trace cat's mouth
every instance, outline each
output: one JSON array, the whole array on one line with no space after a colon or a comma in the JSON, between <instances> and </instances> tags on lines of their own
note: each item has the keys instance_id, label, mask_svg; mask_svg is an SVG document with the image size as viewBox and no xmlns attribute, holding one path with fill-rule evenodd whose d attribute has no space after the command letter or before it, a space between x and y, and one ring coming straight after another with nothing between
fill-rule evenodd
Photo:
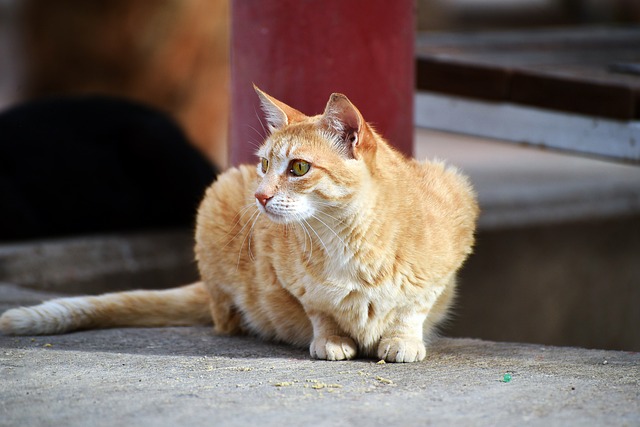
<instances>
[{"instance_id":1,"label":"cat's mouth","mask_svg":"<svg viewBox=\"0 0 640 427\"><path fill-rule=\"evenodd\" d=\"M279 221L283 220L284 216L283 214L276 213L272 212L267 209L262 209L263 213L270 219L274 220Z\"/></svg>"},{"instance_id":2,"label":"cat's mouth","mask_svg":"<svg viewBox=\"0 0 640 427\"><path fill-rule=\"evenodd\" d=\"M269 220L273 222L282 224L292 222L290 215L279 213L274 212L267 207L262 206L258 203L258 208L260 212L266 216Z\"/></svg>"},{"instance_id":3,"label":"cat's mouth","mask_svg":"<svg viewBox=\"0 0 640 427\"><path fill-rule=\"evenodd\" d=\"M291 217L287 215L274 213L267 211L263 212L266 214L267 218L273 222L281 224L285 224L290 223L294 221Z\"/></svg>"}]
</instances>

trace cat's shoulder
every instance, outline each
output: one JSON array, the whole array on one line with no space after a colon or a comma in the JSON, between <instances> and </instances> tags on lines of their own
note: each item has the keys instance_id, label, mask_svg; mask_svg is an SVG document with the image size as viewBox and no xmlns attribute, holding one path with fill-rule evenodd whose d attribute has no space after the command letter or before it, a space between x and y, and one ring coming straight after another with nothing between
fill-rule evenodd
<instances>
[{"instance_id":1,"label":"cat's shoulder","mask_svg":"<svg viewBox=\"0 0 640 427\"><path fill-rule=\"evenodd\" d=\"M201 204L201 210L209 208L218 210L217 206L234 207L239 203L244 204L246 199L252 197L255 188L257 177L257 172L255 166L245 165L241 165L237 167L232 167L224 171L206 191Z\"/></svg>"}]
</instances>

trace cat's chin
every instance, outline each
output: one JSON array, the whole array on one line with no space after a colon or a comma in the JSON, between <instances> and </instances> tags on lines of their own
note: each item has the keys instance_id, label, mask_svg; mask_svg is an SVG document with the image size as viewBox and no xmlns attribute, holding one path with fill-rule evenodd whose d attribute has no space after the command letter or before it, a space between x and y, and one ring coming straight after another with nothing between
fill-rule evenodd
<instances>
[{"instance_id":1,"label":"cat's chin","mask_svg":"<svg viewBox=\"0 0 640 427\"><path fill-rule=\"evenodd\" d=\"M262 209L262 213L271 221L275 223L282 224L287 224L299 221L297 220L291 216L273 213Z\"/></svg>"},{"instance_id":2,"label":"cat's chin","mask_svg":"<svg viewBox=\"0 0 640 427\"><path fill-rule=\"evenodd\" d=\"M308 217L301 215L293 215L279 214L266 211L262 209L262 214L264 214L271 222L279 224L296 224L305 221Z\"/></svg>"},{"instance_id":3,"label":"cat's chin","mask_svg":"<svg viewBox=\"0 0 640 427\"><path fill-rule=\"evenodd\" d=\"M284 214L271 211L269 208L266 208L258 204L258 209L261 214L265 216L271 221L275 223L282 224L289 224L301 222L309 217L309 215L301 214Z\"/></svg>"},{"instance_id":4,"label":"cat's chin","mask_svg":"<svg viewBox=\"0 0 640 427\"><path fill-rule=\"evenodd\" d=\"M265 216L270 220L268 221L274 222L278 224L287 224L294 221L293 220L293 219L287 215L284 215L271 212L263 208L260 208L260 213Z\"/></svg>"}]
</instances>

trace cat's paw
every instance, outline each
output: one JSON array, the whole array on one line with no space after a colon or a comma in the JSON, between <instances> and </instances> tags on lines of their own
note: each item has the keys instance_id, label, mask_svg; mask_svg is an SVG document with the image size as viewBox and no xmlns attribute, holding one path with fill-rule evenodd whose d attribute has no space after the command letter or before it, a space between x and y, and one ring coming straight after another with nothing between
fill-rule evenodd
<instances>
[{"instance_id":1,"label":"cat's paw","mask_svg":"<svg viewBox=\"0 0 640 427\"><path fill-rule=\"evenodd\" d=\"M423 360L426 355L426 348L424 343L422 340L413 338L402 338L395 337L391 338L385 338L380 341L378 348L378 357L388 362L415 362Z\"/></svg>"},{"instance_id":2,"label":"cat's paw","mask_svg":"<svg viewBox=\"0 0 640 427\"><path fill-rule=\"evenodd\" d=\"M317 359L334 360L345 360L354 358L357 353L357 347L355 343L351 338L347 337L335 336L314 338L310 346L310 352L311 356Z\"/></svg>"}]
</instances>

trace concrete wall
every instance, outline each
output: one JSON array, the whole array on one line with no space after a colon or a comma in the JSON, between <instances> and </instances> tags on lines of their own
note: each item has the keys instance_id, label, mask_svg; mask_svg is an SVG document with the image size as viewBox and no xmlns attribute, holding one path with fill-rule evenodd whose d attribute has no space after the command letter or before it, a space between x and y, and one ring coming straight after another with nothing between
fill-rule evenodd
<instances>
[{"instance_id":1,"label":"concrete wall","mask_svg":"<svg viewBox=\"0 0 640 427\"><path fill-rule=\"evenodd\" d=\"M640 241L640 216L599 221L566 223L554 225L479 232L476 249L460 275L459 297L455 317L443 333L451 336L478 337L485 339L636 351L640 350Z\"/></svg>"}]
</instances>

